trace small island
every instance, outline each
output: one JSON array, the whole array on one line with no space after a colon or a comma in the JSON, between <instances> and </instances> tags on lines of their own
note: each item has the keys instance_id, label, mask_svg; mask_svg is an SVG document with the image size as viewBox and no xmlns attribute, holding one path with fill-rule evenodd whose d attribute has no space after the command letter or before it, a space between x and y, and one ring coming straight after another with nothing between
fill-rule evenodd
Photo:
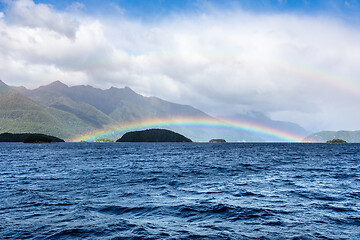
<instances>
[{"instance_id":1,"label":"small island","mask_svg":"<svg viewBox=\"0 0 360 240\"><path fill-rule=\"evenodd\" d=\"M347 143L345 140L341 139L335 139L331 140L329 140L325 143Z\"/></svg>"},{"instance_id":2,"label":"small island","mask_svg":"<svg viewBox=\"0 0 360 240\"><path fill-rule=\"evenodd\" d=\"M113 142L115 141L107 138L100 138L98 139L97 139L93 142Z\"/></svg>"},{"instance_id":3,"label":"small island","mask_svg":"<svg viewBox=\"0 0 360 240\"><path fill-rule=\"evenodd\" d=\"M64 140L53 136L43 134L31 133L21 133L17 134L7 133L3 133L1 134L0 135L0 142L14 142L33 143L46 143L61 142L65 142Z\"/></svg>"},{"instance_id":4,"label":"small island","mask_svg":"<svg viewBox=\"0 0 360 240\"><path fill-rule=\"evenodd\" d=\"M224 139L212 139L208 142L213 143L226 143L226 140Z\"/></svg>"},{"instance_id":5,"label":"small island","mask_svg":"<svg viewBox=\"0 0 360 240\"><path fill-rule=\"evenodd\" d=\"M169 130L163 129L147 129L149 130L135 131L125 133L120 139L119 139L115 142L191 142L193 141L189 139L178 133Z\"/></svg>"}]
</instances>

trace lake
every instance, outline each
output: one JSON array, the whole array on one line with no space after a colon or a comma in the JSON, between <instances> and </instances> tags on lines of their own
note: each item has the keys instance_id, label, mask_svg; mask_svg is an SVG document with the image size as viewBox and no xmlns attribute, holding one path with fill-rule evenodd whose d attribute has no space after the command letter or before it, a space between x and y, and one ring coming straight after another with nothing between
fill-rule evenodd
<instances>
[{"instance_id":1,"label":"lake","mask_svg":"<svg viewBox=\"0 0 360 240\"><path fill-rule=\"evenodd\" d=\"M360 239L360 144L271 143L66 143L44 144L0 143L0 238L7 239L216 239Z\"/></svg>"}]
</instances>

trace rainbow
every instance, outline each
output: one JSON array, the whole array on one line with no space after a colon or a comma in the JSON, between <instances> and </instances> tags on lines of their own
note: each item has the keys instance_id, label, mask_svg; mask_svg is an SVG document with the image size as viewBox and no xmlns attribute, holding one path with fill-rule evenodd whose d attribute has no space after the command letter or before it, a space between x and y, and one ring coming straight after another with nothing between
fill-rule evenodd
<instances>
[{"instance_id":1,"label":"rainbow","mask_svg":"<svg viewBox=\"0 0 360 240\"><path fill-rule=\"evenodd\" d=\"M277 129L253 123L241 121L233 121L229 120L223 121L211 118L178 117L176 118L154 118L141 121L124 124L108 127L104 129L67 139L67 141L72 142L86 141L91 142L99 138L111 137L117 135L123 134L126 132L154 128L186 127L207 128L228 130L235 131L241 131L253 134L275 142L302 142L303 137L299 136Z\"/></svg>"}]
</instances>

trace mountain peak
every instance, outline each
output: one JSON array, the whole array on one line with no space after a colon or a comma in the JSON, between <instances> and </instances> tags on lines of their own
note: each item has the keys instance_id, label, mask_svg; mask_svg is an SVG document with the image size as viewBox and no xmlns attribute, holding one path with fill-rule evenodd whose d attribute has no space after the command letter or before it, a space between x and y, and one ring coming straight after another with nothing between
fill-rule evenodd
<instances>
[{"instance_id":1,"label":"mountain peak","mask_svg":"<svg viewBox=\"0 0 360 240\"><path fill-rule=\"evenodd\" d=\"M134 92L136 91L133 91L130 87L126 86L123 88L123 89L128 92L136 93Z\"/></svg>"},{"instance_id":2,"label":"mountain peak","mask_svg":"<svg viewBox=\"0 0 360 240\"><path fill-rule=\"evenodd\" d=\"M60 87L65 88L66 87L67 89L68 86L60 81L58 80L56 81L55 81L49 84L48 86L54 87L58 87L56 88Z\"/></svg>"},{"instance_id":3,"label":"mountain peak","mask_svg":"<svg viewBox=\"0 0 360 240\"><path fill-rule=\"evenodd\" d=\"M47 85L39 87L38 89L50 91L57 91L64 90L68 88L68 86L60 81L55 81Z\"/></svg>"},{"instance_id":4,"label":"mountain peak","mask_svg":"<svg viewBox=\"0 0 360 240\"><path fill-rule=\"evenodd\" d=\"M126 96L138 96L139 94L134 91L129 87L125 86L126 87L120 88L112 87L107 90L108 91L112 92L113 93L119 93L126 94Z\"/></svg>"},{"instance_id":5,"label":"mountain peak","mask_svg":"<svg viewBox=\"0 0 360 240\"><path fill-rule=\"evenodd\" d=\"M123 90L134 92L130 87L126 86L122 88L119 88L111 86L109 89L110 90L120 90L118 89Z\"/></svg>"}]
</instances>

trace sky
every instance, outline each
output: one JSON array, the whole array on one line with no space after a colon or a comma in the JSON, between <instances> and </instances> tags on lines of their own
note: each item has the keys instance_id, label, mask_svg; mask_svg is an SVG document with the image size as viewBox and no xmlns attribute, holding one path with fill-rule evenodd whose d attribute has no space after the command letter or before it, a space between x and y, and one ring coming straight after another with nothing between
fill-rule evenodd
<instances>
[{"instance_id":1,"label":"sky","mask_svg":"<svg viewBox=\"0 0 360 240\"><path fill-rule=\"evenodd\" d=\"M311 131L328 130L360 130L360 0L229 0L146 0L88 1L22 0L0 0L0 79L9 85L26 87L31 89L59 80L68 85L89 85L105 89L111 87L128 87L145 96L156 96L169 101L193 106L215 116L228 116L253 112L261 112L275 120L290 121L298 124Z\"/></svg>"}]
</instances>

